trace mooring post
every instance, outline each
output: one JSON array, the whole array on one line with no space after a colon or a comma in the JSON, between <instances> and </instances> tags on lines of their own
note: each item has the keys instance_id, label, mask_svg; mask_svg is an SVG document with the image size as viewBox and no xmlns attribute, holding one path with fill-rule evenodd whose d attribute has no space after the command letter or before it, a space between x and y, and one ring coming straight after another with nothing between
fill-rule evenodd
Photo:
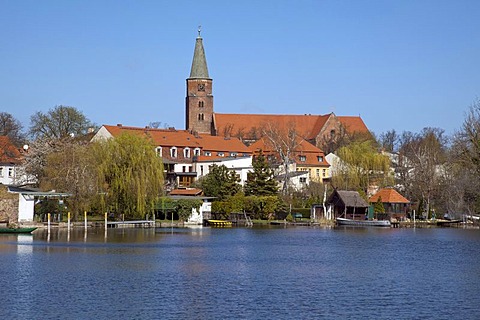
<instances>
[{"instance_id":1,"label":"mooring post","mask_svg":"<svg viewBox=\"0 0 480 320\"><path fill-rule=\"evenodd\" d=\"M51 215L52 214L48 213L47 216L48 233L50 233L51 216Z\"/></svg>"},{"instance_id":2,"label":"mooring post","mask_svg":"<svg viewBox=\"0 0 480 320\"><path fill-rule=\"evenodd\" d=\"M84 211L84 222L85 232L87 229L87 213L88 212Z\"/></svg>"},{"instance_id":3,"label":"mooring post","mask_svg":"<svg viewBox=\"0 0 480 320\"><path fill-rule=\"evenodd\" d=\"M71 214L72 213L68 212L67 217L68 217L67 220L67 226L69 232L70 230L71 215Z\"/></svg>"},{"instance_id":4,"label":"mooring post","mask_svg":"<svg viewBox=\"0 0 480 320\"><path fill-rule=\"evenodd\" d=\"M107 212L105 212L105 232L107 229Z\"/></svg>"}]
</instances>

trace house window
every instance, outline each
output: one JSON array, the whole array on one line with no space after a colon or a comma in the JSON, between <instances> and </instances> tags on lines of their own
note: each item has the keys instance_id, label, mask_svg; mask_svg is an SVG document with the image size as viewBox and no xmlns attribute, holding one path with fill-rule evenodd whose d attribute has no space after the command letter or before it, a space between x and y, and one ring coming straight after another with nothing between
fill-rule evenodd
<instances>
[{"instance_id":1,"label":"house window","mask_svg":"<svg viewBox=\"0 0 480 320\"><path fill-rule=\"evenodd\" d=\"M8 171L8 177L11 178L14 176L14 168L9 168Z\"/></svg>"},{"instance_id":2,"label":"house window","mask_svg":"<svg viewBox=\"0 0 480 320\"><path fill-rule=\"evenodd\" d=\"M323 157L321 156L317 156L318 163L319 162L323 162Z\"/></svg>"},{"instance_id":3,"label":"house window","mask_svg":"<svg viewBox=\"0 0 480 320\"><path fill-rule=\"evenodd\" d=\"M326 169L322 169L322 176L325 177L326 177Z\"/></svg>"},{"instance_id":4,"label":"house window","mask_svg":"<svg viewBox=\"0 0 480 320\"><path fill-rule=\"evenodd\" d=\"M162 157L162 147L158 146L160 147L156 147L155 150L155 152L157 157Z\"/></svg>"},{"instance_id":5,"label":"house window","mask_svg":"<svg viewBox=\"0 0 480 320\"><path fill-rule=\"evenodd\" d=\"M3 177L3 167L0 167L0 177Z\"/></svg>"},{"instance_id":6,"label":"house window","mask_svg":"<svg viewBox=\"0 0 480 320\"><path fill-rule=\"evenodd\" d=\"M194 151L194 156L200 156L200 148L195 148Z\"/></svg>"},{"instance_id":7,"label":"house window","mask_svg":"<svg viewBox=\"0 0 480 320\"><path fill-rule=\"evenodd\" d=\"M204 101L199 101L199 108L203 108L204 106Z\"/></svg>"},{"instance_id":8,"label":"house window","mask_svg":"<svg viewBox=\"0 0 480 320\"><path fill-rule=\"evenodd\" d=\"M320 177L320 169L316 169L316 176L319 177Z\"/></svg>"},{"instance_id":9,"label":"house window","mask_svg":"<svg viewBox=\"0 0 480 320\"><path fill-rule=\"evenodd\" d=\"M200 169L201 175L202 177L204 173L204 169L203 165L200 165Z\"/></svg>"},{"instance_id":10,"label":"house window","mask_svg":"<svg viewBox=\"0 0 480 320\"><path fill-rule=\"evenodd\" d=\"M184 150L184 157L186 158L190 158L190 148L186 147Z\"/></svg>"},{"instance_id":11,"label":"house window","mask_svg":"<svg viewBox=\"0 0 480 320\"><path fill-rule=\"evenodd\" d=\"M212 155L211 152L207 151L205 152L205 156L211 156Z\"/></svg>"},{"instance_id":12,"label":"house window","mask_svg":"<svg viewBox=\"0 0 480 320\"><path fill-rule=\"evenodd\" d=\"M301 155L300 154L299 159L301 162L305 162L306 160L306 156L305 155Z\"/></svg>"},{"instance_id":13,"label":"house window","mask_svg":"<svg viewBox=\"0 0 480 320\"><path fill-rule=\"evenodd\" d=\"M176 147L172 147L170 150L170 155L172 158L176 158L177 156L177 149Z\"/></svg>"},{"instance_id":14,"label":"house window","mask_svg":"<svg viewBox=\"0 0 480 320\"><path fill-rule=\"evenodd\" d=\"M300 177L300 183L306 183L306 177Z\"/></svg>"}]
</instances>

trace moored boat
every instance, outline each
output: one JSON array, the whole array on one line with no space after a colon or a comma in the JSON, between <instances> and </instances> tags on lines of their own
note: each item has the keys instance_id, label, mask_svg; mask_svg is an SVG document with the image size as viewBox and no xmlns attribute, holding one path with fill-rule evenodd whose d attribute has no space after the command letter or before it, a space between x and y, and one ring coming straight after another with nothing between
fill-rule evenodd
<instances>
[{"instance_id":1,"label":"moored boat","mask_svg":"<svg viewBox=\"0 0 480 320\"><path fill-rule=\"evenodd\" d=\"M0 228L0 233L30 233L37 229L36 227L27 227L13 228L4 227Z\"/></svg>"},{"instance_id":2,"label":"moored boat","mask_svg":"<svg viewBox=\"0 0 480 320\"><path fill-rule=\"evenodd\" d=\"M383 227L390 227L392 223L388 220L355 220L343 218L335 218L338 225L362 226Z\"/></svg>"}]
</instances>

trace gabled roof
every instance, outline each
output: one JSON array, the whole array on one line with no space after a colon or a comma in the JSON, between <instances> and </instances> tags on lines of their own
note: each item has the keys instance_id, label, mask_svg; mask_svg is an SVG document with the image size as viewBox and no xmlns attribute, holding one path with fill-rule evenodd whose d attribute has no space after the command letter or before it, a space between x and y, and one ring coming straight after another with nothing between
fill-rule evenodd
<instances>
[{"instance_id":1,"label":"gabled roof","mask_svg":"<svg viewBox=\"0 0 480 320\"><path fill-rule=\"evenodd\" d=\"M329 203L331 203L332 199L336 196L334 195L337 194L339 199L341 200L346 207L367 207L369 206L365 200L361 197L357 191L353 191L335 190L334 192L329 199Z\"/></svg>"},{"instance_id":2,"label":"gabled roof","mask_svg":"<svg viewBox=\"0 0 480 320\"><path fill-rule=\"evenodd\" d=\"M344 127L347 133L350 135L357 133L369 133L369 131L367 127L363 121L360 116L336 116Z\"/></svg>"},{"instance_id":3,"label":"gabled roof","mask_svg":"<svg viewBox=\"0 0 480 320\"><path fill-rule=\"evenodd\" d=\"M330 166L326 159L323 151L307 141L299 137L297 143L297 147L293 153L294 159L296 163L300 166ZM265 137L260 139L248 147L252 153L258 153L261 149L264 154L276 153ZM306 161L300 161L299 156L304 156ZM318 161L320 156L322 161Z\"/></svg>"},{"instance_id":4,"label":"gabled roof","mask_svg":"<svg viewBox=\"0 0 480 320\"><path fill-rule=\"evenodd\" d=\"M307 139L311 139L315 138L330 116L332 114L322 115L286 115L264 114L228 114L214 113L214 122L217 135L224 136L228 130L228 134L232 136L236 136L242 133L246 139L250 138L255 131L261 130L267 124L275 124L280 130L284 130L293 125L301 136Z\"/></svg>"},{"instance_id":5,"label":"gabled roof","mask_svg":"<svg viewBox=\"0 0 480 320\"><path fill-rule=\"evenodd\" d=\"M184 148L187 147L192 149L199 148L204 151L223 152L234 152L243 154L247 154L251 151L237 138L226 138L218 136L202 135L194 135L186 130L164 129L145 128L124 126L122 125L113 126L109 125L102 125L114 138L126 132L150 138L155 146Z\"/></svg>"},{"instance_id":6,"label":"gabled roof","mask_svg":"<svg viewBox=\"0 0 480 320\"><path fill-rule=\"evenodd\" d=\"M13 144L8 136L0 136L0 163L17 163L21 162L21 158L22 156L20 152L17 147Z\"/></svg>"},{"instance_id":7,"label":"gabled roof","mask_svg":"<svg viewBox=\"0 0 480 320\"><path fill-rule=\"evenodd\" d=\"M233 138L225 138L221 136L213 136L206 134L199 135L197 140L202 147L206 151L225 151L241 153L250 153L250 149L246 146L237 138L231 137Z\"/></svg>"},{"instance_id":8,"label":"gabled roof","mask_svg":"<svg viewBox=\"0 0 480 320\"><path fill-rule=\"evenodd\" d=\"M132 127L120 125L115 126L109 125L102 125L113 137L117 137L123 133L129 132L127 133L133 134L140 135L151 139L154 145L159 146L164 146L189 147L191 148L200 147L196 137L192 134L185 130L165 129L144 128L138 127Z\"/></svg>"},{"instance_id":9,"label":"gabled roof","mask_svg":"<svg viewBox=\"0 0 480 320\"><path fill-rule=\"evenodd\" d=\"M410 201L404 197L394 189L392 188L385 188L380 190L375 194L369 198L369 203L373 203L377 202L380 197L382 202L383 203L410 203Z\"/></svg>"}]
</instances>

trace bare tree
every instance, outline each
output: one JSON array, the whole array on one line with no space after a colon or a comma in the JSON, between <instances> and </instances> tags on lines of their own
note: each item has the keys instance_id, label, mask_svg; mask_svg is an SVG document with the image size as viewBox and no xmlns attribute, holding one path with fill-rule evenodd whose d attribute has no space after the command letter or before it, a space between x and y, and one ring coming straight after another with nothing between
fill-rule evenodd
<instances>
[{"instance_id":1,"label":"bare tree","mask_svg":"<svg viewBox=\"0 0 480 320\"><path fill-rule=\"evenodd\" d=\"M285 175L285 179L282 189L282 194L287 195L290 184L290 165L294 160L294 151L298 148L302 141L296 130L294 123L288 123L285 128L281 128L275 123L269 122L264 124L262 132L266 140L267 144L271 146L273 150L278 156L280 161L280 165L283 169Z\"/></svg>"},{"instance_id":2,"label":"bare tree","mask_svg":"<svg viewBox=\"0 0 480 320\"><path fill-rule=\"evenodd\" d=\"M24 142L25 138L22 132L23 127L19 120L15 119L10 113L4 112L0 112L0 136L8 136L13 144L20 146Z\"/></svg>"},{"instance_id":3,"label":"bare tree","mask_svg":"<svg viewBox=\"0 0 480 320\"><path fill-rule=\"evenodd\" d=\"M60 139L71 136L85 135L90 128L94 126L92 122L85 117L82 112L73 107L59 105L50 110L45 114L39 111L32 115L31 118L30 135L35 138Z\"/></svg>"}]
</instances>

